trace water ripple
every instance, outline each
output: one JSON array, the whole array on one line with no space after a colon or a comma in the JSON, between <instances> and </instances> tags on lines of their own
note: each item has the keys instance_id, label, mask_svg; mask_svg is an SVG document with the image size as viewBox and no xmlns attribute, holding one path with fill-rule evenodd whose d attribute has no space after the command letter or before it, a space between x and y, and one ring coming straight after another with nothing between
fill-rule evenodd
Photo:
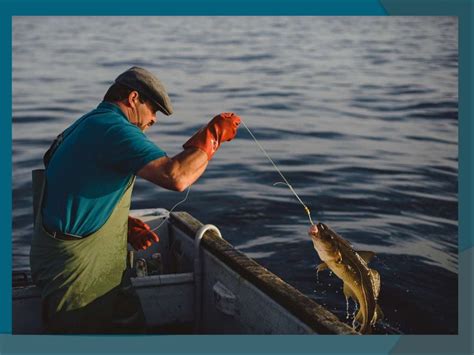
<instances>
[{"instance_id":1,"label":"water ripple","mask_svg":"<svg viewBox=\"0 0 474 355\"><path fill-rule=\"evenodd\" d=\"M360 249L374 250L378 254L371 265L380 272L382 280L380 303L386 317L375 333L457 334L458 136L458 23L455 17L146 17L103 17L56 17L13 17L13 103L12 128L13 266L26 267L32 230L31 170L42 166L41 158L53 138L78 117L97 105L110 84L122 70L137 64L156 72L167 87L176 112L168 119L158 115L158 123L146 134L171 155L178 153L186 139L219 112L235 110L252 130L312 212L314 219L326 223ZM317 282L314 269L319 260L307 235L308 219L303 208L286 186L272 184L282 180L245 130L241 127L235 140L223 143L202 177L192 188L188 201L180 207L203 222L217 224L228 241L345 320L345 303L339 279L321 273ZM131 208L171 207L184 196L137 179Z\"/></svg>"}]
</instances>

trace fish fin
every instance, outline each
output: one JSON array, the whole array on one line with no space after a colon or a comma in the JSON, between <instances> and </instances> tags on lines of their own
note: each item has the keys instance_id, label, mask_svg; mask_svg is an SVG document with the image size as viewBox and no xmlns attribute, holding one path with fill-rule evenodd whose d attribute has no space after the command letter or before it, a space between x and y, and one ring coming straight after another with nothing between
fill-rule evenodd
<instances>
[{"instance_id":1,"label":"fish fin","mask_svg":"<svg viewBox=\"0 0 474 355\"><path fill-rule=\"evenodd\" d=\"M381 309L379 305L377 303L374 315L373 321L374 325L378 320L380 320L384 318L384 314Z\"/></svg>"},{"instance_id":2,"label":"fish fin","mask_svg":"<svg viewBox=\"0 0 474 355\"><path fill-rule=\"evenodd\" d=\"M377 271L373 269L369 269L369 271L371 275L370 279L371 279L373 290L374 295L376 299L378 298L380 290L380 275Z\"/></svg>"},{"instance_id":3,"label":"fish fin","mask_svg":"<svg viewBox=\"0 0 474 355\"><path fill-rule=\"evenodd\" d=\"M363 322L363 313L360 309L354 319L354 322L359 324L360 326L359 330L357 331L363 334L368 334L372 333L372 329L371 324Z\"/></svg>"},{"instance_id":4,"label":"fish fin","mask_svg":"<svg viewBox=\"0 0 474 355\"><path fill-rule=\"evenodd\" d=\"M317 272L323 271L329 269L328 265L324 262L320 264L319 264L316 269Z\"/></svg>"},{"instance_id":5,"label":"fish fin","mask_svg":"<svg viewBox=\"0 0 474 355\"><path fill-rule=\"evenodd\" d=\"M369 263L375 255L375 253L371 251L356 251L363 260L368 264L370 264Z\"/></svg>"},{"instance_id":6,"label":"fish fin","mask_svg":"<svg viewBox=\"0 0 474 355\"><path fill-rule=\"evenodd\" d=\"M357 300L357 299L351 288L344 282L343 285L343 292L346 298L351 298L355 300Z\"/></svg>"}]
</instances>

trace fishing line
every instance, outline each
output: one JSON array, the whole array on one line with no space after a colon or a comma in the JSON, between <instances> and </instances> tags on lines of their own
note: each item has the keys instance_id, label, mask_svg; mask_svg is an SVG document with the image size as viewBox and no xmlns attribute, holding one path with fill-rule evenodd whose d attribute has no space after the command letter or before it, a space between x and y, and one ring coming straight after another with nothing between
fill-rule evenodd
<instances>
[{"instance_id":1,"label":"fishing line","mask_svg":"<svg viewBox=\"0 0 474 355\"><path fill-rule=\"evenodd\" d=\"M310 209L305 205L292 186L280 170L266 151L253 134L245 123L246 122L240 121L249 133L255 142L279 174L284 181L285 182L278 182L273 185L285 184L295 196L304 208L308 216L311 225L315 225L311 217ZM186 201L189 195L191 186L189 186L186 193L184 199L175 204L170 210L165 213L165 217L163 221L156 227L151 230L155 231L161 227L167 220L172 211L178 206Z\"/></svg>"},{"instance_id":2,"label":"fishing line","mask_svg":"<svg viewBox=\"0 0 474 355\"><path fill-rule=\"evenodd\" d=\"M191 186L188 187L185 197L184 198L184 199L175 204L170 210L165 213L165 217L163 221L156 227L151 230L151 231L155 231L161 227L167 220L172 211L179 205L183 203L187 200L190 190Z\"/></svg>"},{"instance_id":3,"label":"fishing line","mask_svg":"<svg viewBox=\"0 0 474 355\"><path fill-rule=\"evenodd\" d=\"M302 205L304 207L305 211L307 214L311 225L315 225L314 224L311 217L310 210L303 202L294 189L274 162L267 152L265 150L262 145L261 145L245 123L245 122L241 120L241 122L253 139L260 149L265 155L282 178L285 182L280 182L273 185L280 184L286 184L290 190L295 196Z\"/></svg>"}]
</instances>

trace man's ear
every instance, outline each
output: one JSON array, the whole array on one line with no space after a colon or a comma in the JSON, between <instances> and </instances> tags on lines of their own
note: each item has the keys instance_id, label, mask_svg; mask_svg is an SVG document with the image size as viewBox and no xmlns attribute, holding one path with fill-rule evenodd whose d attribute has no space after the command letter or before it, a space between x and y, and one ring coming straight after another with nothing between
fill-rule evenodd
<instances>
[{"instance_id":1,"label":"man's ear","mask_svg":"<svg viewBox=\"0 0 474 355\"><path fill-rule=\"evenodd\" d=\"M134 102L136 103L138 101L139 97L139 95L137 91L131 91L129 94L127 102L130 107Z\"/></svg>"}]
</instances>

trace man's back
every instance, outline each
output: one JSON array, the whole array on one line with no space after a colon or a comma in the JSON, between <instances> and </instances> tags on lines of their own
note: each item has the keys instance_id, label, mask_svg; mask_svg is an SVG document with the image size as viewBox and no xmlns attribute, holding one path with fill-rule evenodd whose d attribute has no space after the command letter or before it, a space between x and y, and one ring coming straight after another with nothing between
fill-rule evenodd
<instances>
[{"instance_id":1,"label":"man's back","mask_svg":"<svg viewBox=\"0 0 474 355\"><path fill-rule=\"evenodd\" d=\"M141 168L149 162L166 154L146 137L140 129L130 123L118 107L112 103L103 102L75 127L69 127L70 133L55 152L46 171L46 193L42 211L45 226L50 230L55 230L78 236L85 236L99 229L105 222L123 193L131 177Z\"/></svg>"}]
</instances>

